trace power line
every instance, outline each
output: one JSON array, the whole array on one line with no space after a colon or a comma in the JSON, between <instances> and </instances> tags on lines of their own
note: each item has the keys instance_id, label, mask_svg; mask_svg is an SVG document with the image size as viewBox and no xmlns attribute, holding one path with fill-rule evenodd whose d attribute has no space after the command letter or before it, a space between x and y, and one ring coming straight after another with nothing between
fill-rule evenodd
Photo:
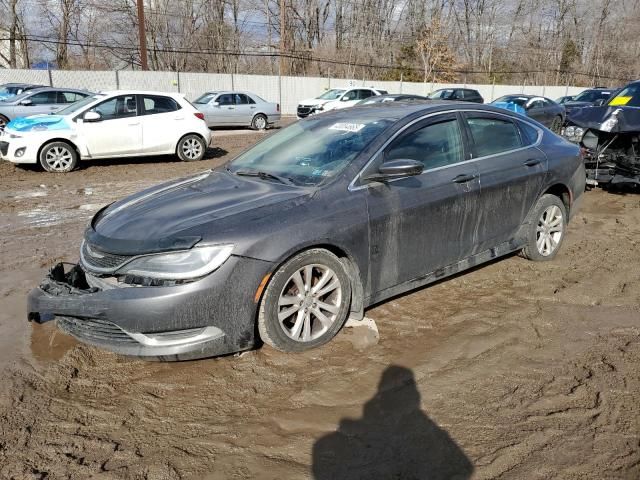
<instances>
[{"instance_id":1,"label":"power line","mask_svg":"<svg viewBox=\"0 0 640 480\"><path fill-rule=\"evenodd\" d=\"M207 55L223 55L236 57L273 58L283 58L335 65L340 65L352 67L359 67L382 70L408 70L422 73L423 69L418 67L343 61L315 56L307 52L294 51L278 52L252 51L243 51L223 49L206 49L202 50L192 49L181 49L150 47L149 51L156 53ZM631 79L576 71L565 69L496 70L491 71L470 69L457 69L434 70L434 73L455 73L461 75L483 74L504 75L524 75L558 73L586 77L627 82ZM94 42L88 43L73 41L60 41L49 37L29 36L23 36L18 38L23 41L57 45L63 45L87 48L96 48L139 53L138 47L119 45L112 45ZM0 39L6 41L9 37Z\"/></svg>"}]
</instances>

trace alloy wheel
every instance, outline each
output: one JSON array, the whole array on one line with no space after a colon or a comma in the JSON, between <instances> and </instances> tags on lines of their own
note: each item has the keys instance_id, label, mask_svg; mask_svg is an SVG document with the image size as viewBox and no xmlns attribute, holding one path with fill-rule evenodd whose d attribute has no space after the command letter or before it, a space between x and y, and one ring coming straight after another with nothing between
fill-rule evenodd
<instances>
[{"instance_id":1,"label":"alloy wheel","mask_svg":"<svg viewBox=\"0 0 640 480\"><path fill-rule=\"evenodd\" d=\"M558 247L564 233L564 223L562 211L558 206L553 205L545 209L539 219L536 230L536 244L539 254L546 257L553 254Z\"/></svg>"},{"instance_id":2,"label":"alloy wheel","mask_svg":"<svg viewBox=\"0 0 640 480\"><path fill-rule=\"evenodd\" d=\"M258 116L255 120L255 127L260 130L262 130L266 128L266 123L267 125L266 119L262 116Z\"/></svg>"},{"instance_id":3,"label":"alloy wheel","mask_svg":"<svg viewBox=\"0 0 640 480\"><path fill-rule=\"evenodd\" d=\"M51 148L46 152L45 157L45 162L49 168L53 171L66 171L70 166L73 162L73 155L71 151L67 148L60 146L56 146Z\"/></svg>"},{"instance_id":4,"label":"alloy wheel","mask_svg":"<svg viewBox=\"0 0 640 480\"><path fill-rule=\"evenodd\" d=\"M338 277L334 271L325 265L318 264L306 265L295 272L287 281L278 299L278 310L277 315L279 324L287 336L293 340L304 343L313 341L325 334L337 319L342 299L342 287Z\"/></svg>"},{"instance_id":5,"label":"alloy wheel","mask_svg":"<svg viewBox=\"0 0 640 480\"><path fill-rule=\"evenodd\" d=\"M200 157L202 153L202 145L200 141L195 138L187 138L182 144L182 151L184 156L192 160L196 159Z\"/></svg>"}]
</instances>

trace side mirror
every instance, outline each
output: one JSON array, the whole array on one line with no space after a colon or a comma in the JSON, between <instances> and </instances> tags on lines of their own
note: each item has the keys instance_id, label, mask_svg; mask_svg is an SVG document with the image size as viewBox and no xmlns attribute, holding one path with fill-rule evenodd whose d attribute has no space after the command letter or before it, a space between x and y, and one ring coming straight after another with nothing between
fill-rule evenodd
<instances>
[{"instance_id":1,"label":"side mirror","mask_svg":"<svg viewBox=\"0 0 640 480\"><path fill-rule=\"evenodd\" d=\"M399 159L383 163L378 169L378 172L364 177L364 180L371 181L378 181L383 182L392 179L399 178L403 178L420 175L423 172L424 166L421 162L410 159Z\"/></svg>"},{"instance_id":2,"label":"side mirror","mask_svg":"<svg viewBox=\"0 0 640 480\"><path fill-rule=\"evenodd\" d=\"M352 99L347 97L348 96L344 96L340 98L340 101L349 101Z\"/></svg>"},{"instance_id":3,"label":"side mirror","mask_svg":"<svg viewBox=\"0 0 640 480\"><path fill-rule=\"evenodd\" d=\"M594 106L601 106L605 104L606 100L604 99L599 99L594 102Z\"/></svg>"},{"instance_id":4,"label":"side mirror","mask_svg":"<svg viewBox=\"0 0 640 480\"><path fill-rule=\"evenodd\" d=\"M212 101L212 106L216 107L220 106L220 103L218 101L214 101L213 103Z\"/></svg>"},{"instance_id":5,"label":"side mirror","mask_svg":"<svg viewBox=\"0 0 640 480\"><path fill-rule=\"evenodd\" d=\"M31 106L33 104L32 100L28 99L27 99L20 101L20 105L25 106Z\"/></svg>"},{"instance_id":6,"label":"side mirror","mask_svg":"<svg viewBox=\"0 0 640 480\"><path fill-rule=\"evenodd\" d=\"M93 111L89 111L84 114L83 119L86 122L97 122L102 120L102 117L100 113Z\"/></svg>"}]
</instances>

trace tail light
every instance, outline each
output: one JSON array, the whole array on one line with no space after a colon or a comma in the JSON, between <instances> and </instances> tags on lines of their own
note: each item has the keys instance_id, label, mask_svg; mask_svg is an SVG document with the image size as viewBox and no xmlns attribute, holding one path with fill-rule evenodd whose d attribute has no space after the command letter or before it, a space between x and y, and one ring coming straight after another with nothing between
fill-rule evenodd
<instances>
[{"instance_id":1,"label":"tail light","mask_svg":"<svg viewBox=\"0 0 640 480\"><path fill-rule=\"evenodd\" d=\"M194 115L199 119L204 121L205 119L205 115L203 113L199 112L195 112Z\"/></svg>"},{"instance_id":2,"label":"tail light","mask_svg":"<svg viewBox=\"0 0 640 480\"><path fill-rule=\"evenodd\" d=\"M280 112L280 106L278 102L277 105L277 112Z\"/></svg>"}]
</instances>

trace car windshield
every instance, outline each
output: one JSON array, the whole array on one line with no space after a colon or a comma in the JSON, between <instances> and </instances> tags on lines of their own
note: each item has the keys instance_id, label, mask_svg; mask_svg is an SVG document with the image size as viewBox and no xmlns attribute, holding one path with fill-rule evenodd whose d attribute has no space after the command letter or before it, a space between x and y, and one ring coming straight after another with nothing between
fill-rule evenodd
<instances>
[{"instance_id":1,"label":"car windshield","mask_svg":"<svg viewBox=\"0 0 640 480\"><path fill-rule=\"evenodd\" d=\"M296 123L274 134L241 155L229 165L228 170L235 173L244 174L248 172L261 173L265 176L275 176L284 178L296 185L307 186L315 186L335 176L345 169L349 164L371 141L392 124L393 120L367 117L352 117L344 120L319 117Z\"/></svg>"},{"instance_id":2,"label":"car windshield","mask_svg":"<svg viewBox=\"0 0 640 480\"><path fill-rule=\"evenodd\" d=\"M437 90L434 92L430 93L428 97L426 97L432 100L436 100L440 98L451 98L453 95L453 90L449 89L444 89L446 90Z\"/></svg>"},{"instance_id":3,"label":"car windshield","mask_svg":"<svg viewBox=\"0 0 640 480\"><path fill-rule=\"evenodd\" d=\"M317 97L317 99L330 100L334 100L339 98L346 90L342 89L332 89Z\"/></svg>"},{"instance_id":4,"label":"car windshield","mask_svg":"<svg viewBox=\"0 0 640 480\"><path fill-rule=\"evenodd\" d=\"M210 92L204 94L197 99L192 103L197 104L207 104L214 98L215 98L218 93L216 92Z\"/></svg>"},{"instance_id":5,"label":"car windshield","mask_svg":"<svg viewBox=\"0 0 640 480\"><path fill-rule=\"evenodd\" d=\"M574 98L574 101L589 102L594 102L601 98L605 98L609 95L605 95L603 92L593 91L585 91L581 93Z\"/></svg>"},{"instance_id":6,"label":"car windshield","mask_svg":"<svg viewBox=\"0 0 640 480\"><path fill-rule=\"evenodd\" d=\"M620 91L608 101L608 106L623 106L640 107L640 83L635 83L627 86Z\"/></svg>"},{"instance_id":7,"label":"car windshield","mask_svg":"<svg viewBox=\"0 0 640 480\"><path fill-rule=\"evenodd\" d=\"M530 99L526 97L512 96L504 96L499 98L492 102L491 101L492 104L501 103L511 103L524 107L529 100Z\"/></svg>"},{"instance_id":8,"label":"car windshield","mask_svg":"<svg viewBox=\"0 0 640 480\"><path fill-rule=\"evenodd\" d=\"M67 115L72 114L76 112L86 106L98 99L102 98L102 95L94 95L92 96L88 96L83 99L72 104L56 112L56 115Z\"/></svg>"}]
</instances>

